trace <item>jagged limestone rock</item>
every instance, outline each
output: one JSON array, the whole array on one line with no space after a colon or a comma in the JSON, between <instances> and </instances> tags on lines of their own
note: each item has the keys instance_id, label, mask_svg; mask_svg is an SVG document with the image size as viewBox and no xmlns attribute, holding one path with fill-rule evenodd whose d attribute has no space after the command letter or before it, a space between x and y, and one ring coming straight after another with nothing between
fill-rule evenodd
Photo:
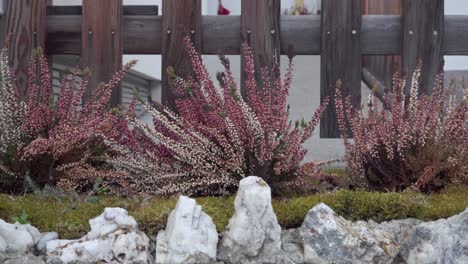
<instances>
[{"instance_id":1,"label":"jagged limestone rock","mask_svg":"<svg viewBox=\"0 0 468 264\"><path fill-rule=\"evenodd\" d=\"M112 263L123 263L148 264L149 246L149 239L144 233L138 230L138 226L134 218L128 215L126 210L119 208L105 208L104 212L99 216L89 221L91 229L91 231L82 238L77 240L51 240L46 243L47 257L47 263L95 263L99 262Z\"/></svg>"},{"instance_id":2,"label":"jagged limestone rock","mask_svg":"<svg viewBox=\"0 0 468 264\"><path fill-rule=\"evenodd\" d=\"M175 209L171 212L167 222L166 229L159 232L157 237L156 250L156 263L165 264L192 263L199 258L196 256L203 256L205 262L209 258L216 261L218 238L216 228L210 216L203 212L201 206L197 204L195 200L181 195Z\"/></svg>"},{"instance_id":3,"label":"jagged limestone rock","mask_svg":"<svg viewBox=\"0 0 468 264\"><path fill-rule=\"evenodd\" d=\"M409 264L421 264L444 263L463 264L468 263L468 207L464 212L446 219L442 219L435 221L421 223L415 227L409 238L402 242L400 252L401 257Z\"/></svg>"},{"instance_id":4,"label":"jagged limestone rock","mask_svg":"<svg viewBox=\"0 0 468 264\"><path fill-rule=\"evenodd\" d=\"M333 263L337 264L354 263L391 263L398 253L398 246L389 232L373 227L364 221L352 222L336 215L331 208L322 203L312 208L308 213L300 229L304 242L304 263Z\"/></svg>"},{"instance_id":5,"label":"jagged limestone rock","mask_svg":"<svg viewBox=\"0 0 468 264\"><path fill-rule=\"evenodd\" d=\"M281 230L271 204L271 189L260 177L250 176L240 180L239 189L235 201L235 213L230 220L219 248L219 258L229 263L295 263L288 258L281 248Z\"/></svg>"},{"instance_id":6,"label":"jagged limestone rock","mask_svg":"<svg viewBox=\"0 0 468 264\"><path fill-rule=\"evenodd\" d=\"M39 230L29 224L23 224L17 223L13 224L7 223L0 219L0 253L25 253L34 251L34 247L41 237Z\"/></svg>"}]
</instances>

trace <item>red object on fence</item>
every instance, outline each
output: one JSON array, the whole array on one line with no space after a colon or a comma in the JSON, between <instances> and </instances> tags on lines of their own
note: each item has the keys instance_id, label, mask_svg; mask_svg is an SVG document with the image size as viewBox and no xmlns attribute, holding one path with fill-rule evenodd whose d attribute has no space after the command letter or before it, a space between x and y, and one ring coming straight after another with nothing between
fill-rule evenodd
<instances>
[{"instance_id":1,"label":"red object on fence","mask_svg":"<svg viewBox=\"0 0 468 264\"><path fill-rule=\"evenodd\" d=\"M230 10L227 9L222 5L221 0L218 0L218 15L228 15L230 14Z\"/></svg>"}]
</instances>

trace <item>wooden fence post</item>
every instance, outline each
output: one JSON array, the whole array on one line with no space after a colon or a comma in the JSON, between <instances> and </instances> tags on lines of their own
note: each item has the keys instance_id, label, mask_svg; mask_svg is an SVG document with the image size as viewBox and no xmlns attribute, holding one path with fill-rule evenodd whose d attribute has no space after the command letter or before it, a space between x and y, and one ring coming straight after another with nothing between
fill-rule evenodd
<instances>
[{"instance_id":1,"label":"wooden fence post","mask_svg":"<svg viewBox=\"0 0 468 264\"><path fill-rule=\"evenodd\" d=\"M361 15L361 0L322 0L321 21L322 21L321 72L321 102L328 96L331 96L331 101L328 107L323 114L320 124L320 136L323 138L336 138L340 137L333 97L337 80L343 81L343 96L351 95L351 101L353 105L358 106L361 100L361 43L360 43L362 16Z\"/></svg>"},{"instance_id":2,"label":"wooden fence post","mask_svg":"<svg viewBox=\"0 0 468 264\"><path fill-rule=\"evenodd\" d=\"M82 19L82 49L81 53L83 68L88 67L91 71L91 75L88 89L84 96L84 100L88 100L92 92L101 82L108 82L115 72L121 68L122 64L122 29L121 31L123 5L122 0L83 0ZM121 103L122 99L122 93L121 86L114 88L111 99L111 106L115 106Z\"/></svg>"},{"instance_id":3,"label":"wooden fence post","mask_svg":"<svg viewBox=\"0 0 468 264\"><path fill-rule=\"evenodd\" d=\"M441 69L443 60L442 45L444 34L444 0L403 0L402 31L402 73L408 73L407 90L411 83L411 76L420 59L422 60L422 68L420 82L420 92L431 93L435 78Z\"/></svg>"},{"instance_id":4,"label":"wooden fence post","mask_svg":"<svg viewBox=\"0 0 468 264\"><path fill-rule=\"evenodd\" d=\"M257 81L261 86L261 68L266 67L270 68L276 63L280 63L280 8L281 8L279 0L264 0L260 1L242 0L241 5L241 29L242 41L250 45L255 59L255 76ZM243 95L245 96L245 79L246 75L244 69L244 60L241 48L241 59L242 63L241 76L241 89ZM271 78L274 79L274 74L272 70Z\"/></svg>"},{"instance_id":5,"label":"wooden fence post","mask_svg":"<svg viewBox=\"0 0 468 264\"><path fill-rule=\"evenodd\" d=\"M27 79L28 67L32 52L36 47L42 47L44 51L46 29L45 22L47 0L37 0L33 1L27 0L5 0L6 7L5 14L0 20L1 28L0 39L2 46L8 36L11 36L8 42L10 55L10 63L16 76L17 82L21 96L25 98L27 86Z\"/></svg>"},{"instance_id":6,"label":"wooden fence post","mask_svg":"<svg viewBox=\"0 0 468 264\"><path fill-rule=\"evenodd\" d=\"M191 63L185 48L183 37L189 34L197 50L201 53L202 39L202 31L201 0L163 0L162 3L162 51L162 92L161 97L162 103L169 106L170 108L175 109L175 104L173 95L168 81L167 68L173 67L177 75L185 78L193 73Z\"/></svg>"}]
</instances>

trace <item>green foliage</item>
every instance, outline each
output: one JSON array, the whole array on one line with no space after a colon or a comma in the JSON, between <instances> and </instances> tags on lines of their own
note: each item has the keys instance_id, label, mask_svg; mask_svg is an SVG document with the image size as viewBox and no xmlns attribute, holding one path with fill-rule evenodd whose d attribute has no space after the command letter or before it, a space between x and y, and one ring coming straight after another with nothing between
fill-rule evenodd
<instances>
[{"instance_id":1,"label":"green foliage","mask_svg":"<svg viewBox=\"0 0 468 264\"><path fill-rule=\"evenodd\" d=\"M273 199L273 207L281 226L285 228L296 227L300 225L308 211L314 206L321 202L327 204L340 215L350 220L367 220L372 219L378 222L412 217L424 220L434 220L451 216L459 213L468 207L468 201L466 195L468 188L464 187L449 188L442 193L429 196L414 192L391 192L385 193L358 191L339 191L328 194L321 194L285 199ZM70 195L59 197L31 195L15 197L0 194L0 218L8 219L10 215L19 216L24 212L28 212L26 220L43 232L50 231L57 231L61 237L69 239L81 237L89 230L88 220L101 214L105 207L119 207L127 209L132 216L138 221L140 229L148 234L154 234L165 227L169 214L176 204L177 199L141 198L122 198L110 196L93 196L85 199ZM206 213L211 216L219 232L223 231L234 211L234 197L208 197L198 198L197 201Z\"/></svg>"},{"instance_id":2,"label":"green foliage","mask_svg":"<svg viewBox=\"0 0 468 264\"><path fill-rule=\"evenodd\" d=\"M105 186L102 178L97 178L94 184L93 188L93 192L97 194L98 195L105 195L109 194L110 190L109 187Z\"/></svg>"},{"instance_id":3,"label":"green foliage","mask_svg":"<svg viewBox=\"0 0 468 264\"><path fill-rule=\"evenodd\" d=\"M17 222L21 224L29 224L28 218L29 216L29 214L24 211L18 216L12 216L11 219L13 223L15 223Z\"/></svg>"}]
</instances>

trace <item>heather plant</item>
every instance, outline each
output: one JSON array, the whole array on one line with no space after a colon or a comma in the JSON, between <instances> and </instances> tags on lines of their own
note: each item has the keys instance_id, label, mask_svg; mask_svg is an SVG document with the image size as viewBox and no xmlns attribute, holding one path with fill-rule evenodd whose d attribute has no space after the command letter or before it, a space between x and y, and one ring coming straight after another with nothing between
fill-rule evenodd
<instances>
[{"instance_id":1,"label":"heather plant","mask_svg":"<svg viewBox=\"0 0 468 264\"><path fill-rule=\"evenodd\" d=\"M395 190L399 191L409 188L427 192L437 191L449 184L467 183L468 177L468 93L466 85L463 85L463 97L460 104L455 104L456 92L455 87L444 91L442 83L443 75L438 75L431 95L420 94L419 87L419 80L421 69L420 64L413 74L409 92L409 96L405 96L405 79L396 74L393 79L393 91L386 94L382 107L378 107L376 96L371 92L368 102L368 113L353 107L349 97L343 98L341 91L341 82L337 83L335 101L339 125L344 141L347 167L355 185L368 188L372 190ZM349 141L350 135L348 131L352 132L354 141Z\"/></svg>"},{"instance_id":2,"label":"heather plant","mask_svg":"<svg viewBox=\"0 0 468 264\"><path fill-rule=\"evenodd\" d=\"M29 65L27 91L27 98L23 101L18 99L12 88L14 83L11 78L4 78L11 75L8 66L4 66L8 60L6 49L2 54L2 93L7 96L1 96L2 104L0 111L2 120L1 152L6 148L11 150L10 163L15 163L11 166L4 166L3 170L20 181L26 176L41 187L47 184L57 185L65 189L72 189L81 191L92 186L97 179L104 178L114 183L120 183L122 174L106 168L105 163L99 160L106 151L102 136L112 130L112 115L108 108L112 89L118 85L126 72L133 66L134 62L127 64L106 84L102 84L94 90L88 101L81 102L88 85L87 75L90 71L84 70L80 87L76 86L78 71L63 78L60 83L58 99L53 97L52 90L52 76L46 59L39 50L34 55ZM3 104L3 99L8 101Z\"/></svg>"},{"instance_id":3,"label":"heather plant","mask_svg":"<svg viewBox=\"0 0 468 264\"><path fill-rule=\"evenodd\" d=\"M4 176L8 176L10 177L14 176L14 172L9 169L11 165L11 159L15 148L21 143L21 132L22 118L24 115L24 104L19 99L17 87L15 85L15 79L8 64L8 51L5 47L0 54L0 179L5 178Z\"/></svg>"},{"instance_id":4,"label":"heather plant","mask_svg":"<svg viewBox=\"0 0 468 264\"><path fill-rule=\"evenodd\" d=\"M17 175L12 168L16 166L15 158L16 148L20 145L22 136L21 131L22 118L24 114L25 105L19 98L17 87L15 85L14 76L8 65L8 49L2 49L0 56L0 191L11 188L13 186L17 185L16 177Z\"/></svg>"},{"instance_id":5,"label":"heather plant","mask_svg":"<svg viewBox=\"0 0 468 264\"><path fill-rule=\"evenodd\" d=\"M328 103L328 99L318 108L309 123L303 120L293 123L289 121L289 112L286 100L293 76L291 62L282 80L278 64L271 70L264 68L261 73L261 82L255 79L254 59L251 50L247 45L243 45L243 55L245 59L246 86L246 97L242 96L238 85L235 81L227 57L219 56L225 72L217 73L218 87L211 78L199 55L187 37L185 43L193 67L194 77L182 78L176 75L173 69L168 69L172 91L174 95L177 113L164 106L154 103L142 102L143 107L153 116L153 128L127 113L125 119L131 124L122 123L120 131L127 131L118 137L109 137L108 144L115 154L109 156L108 161L117 168L132 175L137 189L144 193L161 194L183 193L196 194L216 194L229 192L245 175L258 175L270 183L291 180L300 173L301 163L306 153L302 145L311 135L320 118L321 114Z\"/></svg>"}]
</instances>

